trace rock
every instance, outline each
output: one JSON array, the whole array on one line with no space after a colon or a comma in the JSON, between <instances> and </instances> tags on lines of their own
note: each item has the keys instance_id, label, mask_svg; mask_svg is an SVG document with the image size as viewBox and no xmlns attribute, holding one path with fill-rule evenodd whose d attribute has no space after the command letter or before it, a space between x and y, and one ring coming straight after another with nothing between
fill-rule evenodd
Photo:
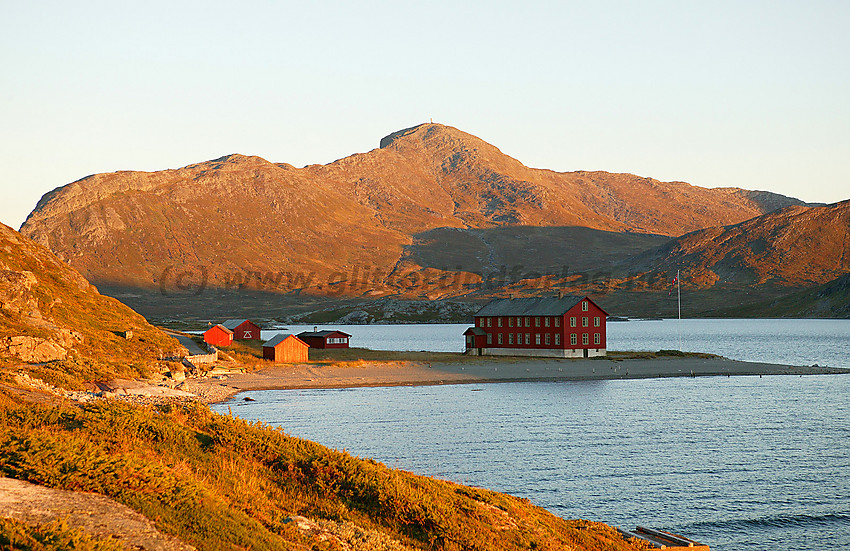
<instances>
[{"instance_id":1,"label":"rock","mask_svg":"<svg viewBox=\"0 0 850 551\"><path fill-rule=\"evenodd\" d=\"M0 340L0 350L4 350L9 354L29 363L39 363L66 359L68 351L60 345L52 341L36 337L28 336L13 336Z\"/></svg>"},{"instance_id":2,"label":"rock","mask_svg":"<svg viewBox=\"0 0 850 551\"><path fill-rule=\"evenodd\" d=\"M170 371L169 374L172 380L179 383L180 383L186 380L185 372L181 371Z\"/></svg>"}]
</instances>

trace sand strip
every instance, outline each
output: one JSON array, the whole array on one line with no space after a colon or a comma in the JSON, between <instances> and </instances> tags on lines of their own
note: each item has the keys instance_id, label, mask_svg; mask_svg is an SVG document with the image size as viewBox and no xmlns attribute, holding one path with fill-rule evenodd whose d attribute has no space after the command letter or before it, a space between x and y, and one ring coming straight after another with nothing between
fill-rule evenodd
<instances>
[{"instance_id":1,"label":"sand strip","mask_svg":"<svg viewBox=\"0 0 850 551\"><path fill-rule=\"evenodd\" d=\"M350 365L337 365L301 364L271 366L251 373L229 375L216 379L201 379L187 380L180 388L194 393L211 402L223 400L241 391L279 389L336 388L379 386L429 385L496 382L594 380L697 376L792 375L850 374L850 369L819 367L804 367L736 361L723 358L671 358L617 360L607 359L573 360L509 358L476 358L466 362L357 362Z\"/></svg>"}]
</instances>

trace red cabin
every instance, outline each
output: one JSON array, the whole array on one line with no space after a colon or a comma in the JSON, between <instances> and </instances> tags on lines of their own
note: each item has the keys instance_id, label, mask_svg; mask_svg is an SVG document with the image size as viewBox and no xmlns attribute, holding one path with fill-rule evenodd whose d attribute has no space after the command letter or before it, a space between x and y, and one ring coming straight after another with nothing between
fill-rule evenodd
<instances>
[{"instance_id":1,"label":"red cabin","mask_svg":"<svg viewBox=\"0 0 850 551\"><path fill-rule=\"evenodd\" d=\"M277 363L300 362L307 362L309 345L294 335L290 334L279 334L263 344L263 358Z\"/></svg>"},{"instance_id":2,"label":"red cabin","mask_svg":"<svg viewBox=\"0 0 850 551\"><path fill-rule=\"evenodd\" d=\"M245 319L229 319L222 323L223 326L232 331L236 340L261 340L260 327L249 320Z\"/></svg>"},{"instance_id":3,"label":"red cabin","mask_svg":"<svg viewBox=\"0 0 850 551\"><path fill-rule=\"evenodd\" d=\"M298 338L304 341L312 348L326 349L339 348L349 348L349 340L351 335L341 331L333 330L318 331L314 330L313 332L304 332L297 334Z\"/></svg>"},{"instance_id":4,"label":"red cabin","mask_svg":"<svg viewBox=\"0 0 850 551\"><path fill-rule=\"evenodd\" d=\"M221 324L217 324L209 329L204 334L204 341L209 344L222 347L231 345L233 341L233 332Z\"/></svg>"},{"instance_id":5,"label":"red cabin","mask_svg":"<svg viewBox=\"0 0 850 551\"><path fill-rule=\"evenodd\" d=\"M475 326L464 332L467 354L555 357L588 357L605 356L607 352L606 323L608 314L589 297L569 296L493 300L473 316Z\"/></svg>"}]
</instances>

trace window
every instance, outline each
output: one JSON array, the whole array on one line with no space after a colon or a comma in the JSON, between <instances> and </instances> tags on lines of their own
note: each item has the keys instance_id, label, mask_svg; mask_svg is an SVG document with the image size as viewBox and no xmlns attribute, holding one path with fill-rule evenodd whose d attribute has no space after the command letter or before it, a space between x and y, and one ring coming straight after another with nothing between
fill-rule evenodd
<instances>
[{"instance_id":1,"label":"window","mask_svg":"<svg viewBox=\"0 0 850 551\"><path fill-rule=\"evenodd\" d=\"M508 320L509 327L514 327L514 319L513 317L509 317Z\"/></svg>"},{"instance_id":2,"label":"window","mask_svg":"<svg viewBox=\"0 0 850 551\"><path fill-rule=\"evenodd\" d=\"M498 327L502 327L503 323L503 321L502 317L498 317L497 320L497 325Z\"/></svg>"},{"instance_id":3,"label":"window","mask_svg":"<svg viewBox=\"0 0 850 551\"><path fill-rule=\"evenodd\" d=\"M546 335L545 333L545 343L546 345L550 345L551 343L551 336L548 332Z\"/></svg>"},{"instance_id":4,"label":"window","mask_svg":"<svg viewBox=\"0 0 850 551\"><path fill-rule=\"evenodd\" d=\"M514 343L514 337L513 333L509 333L508 336L508 343L509 345L513 345Z\"/></svg>"},{"instance_id":5,"label":"window","mask_svg":"<svg viewBox=\"0 0 850 551\"><path fill-rule=\"evenodd\" d=\"M487 327L491 327L492 325L492 319L491 317L487 317Z\"/></svg>"},{"instance_id":6,"label":"window","mask_svg":"<svg viewBox=\"0 0 850 551\"><path fill-rule=\"evenodd\" d=\"M601 337L600 333L595 333L594 336L594 344L599 345L601 342Z\"/></svg>"},{"instance_id":7,"label":"window","mask_svg":"<svg viewBox=\"0 0 850 551\"><path fill-rule=\"evenodd\" d=\"M488 333L486 338L487 344L492 344L492 334Z\"/></svg>"},{"instance_id":8,"label":"window","mask_svg":"<svg viewBox=\"0 0 850 551\"><path fill-rule=\"evenodd\" d=\"M585 345L589 344L589 334L585 333L583 334L582 335L582 344Z\"/></svg>"},{"instance_id":9,"label":"window","mask_svg":"<svg viewBox=\"0 0 850 551\"><path fill-rule=\"evenodd\" d=\"M589 309L589 305L587 301L583 301L582 304L582 311L588 311Z\"/></svg>"},{"instance_id":10,"label":"window","mask_svg":"<svg viewBox=\"0 0 850 551\"><path fill-rule=\"evenodd\" d=\"M525 343L526 345L530 345L530 338L531 334L530 333L526 333L525 336Z\"/></svg>"},{"instance_id":11,"label":"window","mask_svg":"<svg viewBox=\"0 0 850 551\"><path fill-rule=\"evenodd\" d=\"M541 334L537 333L536 335L535 333L535 343L536 345L540 345L541 343Z\"/></svg>"},{"instance_id":12,"label":"window","mask_svg":"<svg viewBox=\"0 0 850 551\"><path fill-rule=\"evenodd\" d=\"M589 318L587 317L582 317L582 327L588 327L589 323Z\"/></svg>"},{"instance_id":13,"label":"window","mask_svg":"<svg viewBox=\"0 0 850 551\"><path fill-rule=\"evenodd\" d=\"M329 338L325 341L329 344L343 344L347 343L347 338Z\"/></svg>"},{"instance_id":14,"label":"window","mask_svg":"<svg viewBox=\"0 0 850 551\"><path fill-rule=\"evenodd\" d=\"M595 316L594 319L594 327L600 327L600 318L599 316Z\"/></svg>"},{"instance_id":15,"label":"window","mask_svg":"<svg viewBox=\"0 0 850 551\"><path fill-rule=\"evenodd\" d=\"M560 345L561 344L560 339L560 334L555 334L555 340L554 344L556 345Z\"/></svg>"},{"instance_id":16,"label":"window","mask_svg":"<svg viewBox=\"0 0 850 551\"><path fill-rule=\"evenodd\" d=\"M517 323L516 327L522 327L522 319L521 317L517 317L516 323Z\"/></svg>"},{"instance_id":17,"label":"window","mask_svg":"<svg viewBox=\"0 0 850 551\"><path fill-rule=\"evenodd\" d=\"M570 317L570 327L576 327L576 322L577 318L575 317Z\"/></svg>"},{"instance_id":18,"label":"window","mask_svg":"<svg viewBox=\"0 0 850 551\"><path fill-rule=\"evenodd\" d=\"M516 343L517 345L521 345L522 343L522 335L521 333L517 333L516 336Z\"/></svg>"},{"instance_id":19,"label":"window","mask_svg":"<svg viewBox=\"0 0 850 551\"><path fill-rule=\"evenodd\" d=\"M570 336L570 344L572 345L576 345L577 343L577 334L573 333Z\"/></svg>"},{"instance_id":20,"label":"window","mask_svg":"<svg viewBox=\"0 0 850 551\"><path fill-rule=\"evenodd\" d=\"M555 317L554 320L554 326L556 327L560 327L560 321L561 321L560 317Z\"/></svg>"},{"instance_id":21,"label":"window","mask_svg":"<svg viewBox=\"0 0 850 551\"><path fill-rule=\"evenodd\" d=\"M549 317L545 317L544 320L545 327L550 327L550 319Z\"/></svg>"},{"instance_id":22,"label":"window","mask_svg":"<svg viewBox=\"0 0 850 551\"><path fill-rule=\"evenodd\" d=\"M535 317L535 327L540 327L541 325L541 318L539 317Z\"/></svg>"},{"instance_id":23,"label":"window","mask_svg":"<svg viewBox=\"0 0 850 551\"><path fill-rule=\"evenodd\" d=\"M497 341L499 345L503 344L503 334L499 333L497 336Z\"/></svg>"},{"instance_id":24,"label":"window","mask_svg":"<svg viewBox=\"0 0 850 551\"><path fill-rule=\"evenodd\" d=\"M484 327L484 319L482 318L478 318L478 326L480 327Z\"/></svg>"},{"instance_id":25,"label":"window","mask_svg":"<svg viewBox=\"0 0 850 551\"><path fill-rule=\"evenodd\" d=\"M530 317L526 317L525 320L525 327L530 327L531 318Z\"/></svg>"}]
</instances>

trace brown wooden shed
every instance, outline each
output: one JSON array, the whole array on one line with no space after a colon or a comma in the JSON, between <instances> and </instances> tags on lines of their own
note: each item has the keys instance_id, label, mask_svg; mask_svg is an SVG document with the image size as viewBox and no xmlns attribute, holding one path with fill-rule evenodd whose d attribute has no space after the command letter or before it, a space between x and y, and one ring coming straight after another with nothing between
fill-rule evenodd
<instances>
[{"instance_id":1,"label":"brown wooden shed","mask_svg":"<svg viewBox=\"0 0 850 551\"><path fill-rule=\"evenodd\" d=\"M263 344L263 358L277 363L300 362L307 362L309 345L293 334L279 334Z\"/></svg>"}]
</instances>

